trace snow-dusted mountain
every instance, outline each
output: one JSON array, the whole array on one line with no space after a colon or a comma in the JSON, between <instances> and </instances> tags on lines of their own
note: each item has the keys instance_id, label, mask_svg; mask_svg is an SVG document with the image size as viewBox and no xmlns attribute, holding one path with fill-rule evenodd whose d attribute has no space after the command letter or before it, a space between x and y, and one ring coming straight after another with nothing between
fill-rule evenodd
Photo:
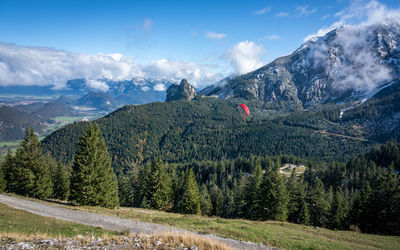
<instances>
[{"instance_id":1,"label":"snow-dusted mountain","mask_svg":"<svg viewBox=\"0 0 400 250\"><path fill-rule=\"evenodd\" d=\"M252 72L230 79L225 80L224 84L219 83L200 91L204 95L217 95L222 98L239 97L265 104L277 102L295 105L301 108L308 108L329 102L340 103L353 101L358 102L363 102L387 86L395 84L400 80L400 20L389 20L384 24L378 24L366 26L344 26L330 32L324 36L309 40L290 55L278 58L267 65Z\"/></svg>"},{"instance_id":2,"label":"snow-dusted mountain","mask_svg":"<svg viewBox=\"0 0 400 250\"><path fill-rule=\"evenodd\" d=\"M32 96L43 97L54 96L54 101L65 104L75 106L89 105L90 108L96 108L100 110L113 110L121 106L129 104L143 104L153 102L161 102L165 100L167 88L176 82L171 80L139 77L135 77L130 80L118 81L114 81L107 79L99 79L95 81L82 79L75 79L67 81L64 88L58 89L54 89L54 85L44 86L0 86L0 92L5 95L18 96Z\"/></svg>"},{"instance_id":3,"label":"snow-dusted mountain","mask_svg":"<svg viewBox=\"0 0 400 250\"><path fill-rule=\"evenodd\" d=\"M101 79L96 81L96 83L106 87L101 90L98 87L92 83L88 82L84 79L79 79L68 81L65 88L57 92L63 95L75 95L79 96L77 103L79 105L84 105L104 110L112 110L118 107L129 104L141 104L153 102L160 102L165 100L166 94L166 89L174 83L173 81L162 79L158 79L137 77L130 80L122 81L113 81L106 79Z\"/></svg>"}]
</instances>

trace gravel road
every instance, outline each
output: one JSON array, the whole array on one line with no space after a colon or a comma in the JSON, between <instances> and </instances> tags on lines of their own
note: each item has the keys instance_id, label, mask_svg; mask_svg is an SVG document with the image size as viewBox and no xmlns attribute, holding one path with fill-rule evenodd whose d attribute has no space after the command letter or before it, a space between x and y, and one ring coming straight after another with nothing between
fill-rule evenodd
<instances>
[{"instance_id":1,"label":"gravel road","mask_svg":"<svg viewBox=\"0 0 400 250\"><path fill-rule=\"evenodd\" d=\"M18 198L2 194L0 194L0 203L35 214L39 215L87 225L99 227L115 231L129 231L135 234L157 234L165 232L182 233L191 233L199 235L199 234L180 229L167 226L150 223L140 222L116 217L93 213L69 209L42 203ZM205 235L201 234L202 237L220 241L233 248L238 249L274 249L263 245L226 238L221 237L210 234Z\"/></svg>"}]
</instances>

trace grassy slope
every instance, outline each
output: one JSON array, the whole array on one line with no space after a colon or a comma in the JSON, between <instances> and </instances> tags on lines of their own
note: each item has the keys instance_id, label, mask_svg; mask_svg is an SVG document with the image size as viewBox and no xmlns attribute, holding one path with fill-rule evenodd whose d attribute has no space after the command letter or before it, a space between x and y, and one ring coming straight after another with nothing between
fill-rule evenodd
<instances>
[{"instance_id":1,"label":"grassy slope","mask_svg":"<svg viewBox=\"0 0 400 250\"><path fill-rule=\"evenodd\" d=\"M13 235L17 234L26 235L46 235L52 237L73 237L79 235L85 235L89 236L92 235L96 236L111 235L109 236L116 235L118 233L98 227L93 227L64 221L32 214L22 210L18 210L2 204L0 204L0 235L6 236L10 234Z\"/></svg>"},{"instance_id":2,"label":"grassy slope","mask_svg":"<svg viewBox=\"0 0 400 250\"><path fill-rule=\"evenodd\" d=\"M99 207L74 207L74 209L119 216L120 217L144 222L148 222L172 226L202 233L209 233L221 236L247 241L264 244L270 246L288 249L393 249L400 249L400 237L396 236L387 236L364 234L348 231L337 231L320 228L316 228L284 222L266 221L267 222L232 219L226 219L194 215L186 215L162 212L158 211L134 208L121 208L113 210Z\"/></svg>"},{"instance_id":3,"label":"grassy slope","mask_svg":"<svg viewBox=\"0 0 400 250\"><path fill-rule=\"evenodd\" d=\"M201 216L185 215L138 209L124 208L113 210L95 207L85 207L84 209L102 213L119 215L121 217L173 226L204 233L209 233L232 238L259 243L271 246L290 249L297 248L328 249L359 249L363 248L370 249L378 248L391 249L400 249L400 237L383 236L363 234L347 231L335 231L326 229L309 227L290 223L269 221L265 222L255 221L213 218Z\"/></svg>"},{"instance_id":4,"label":"grassy slope","mask_svg":"<svg viewBox=\"0 0 400 250\"><path fill-rule=\"evenodd\" d=\"M100 237L104 239L114 239L118 245L118 237L122 235L134 237L124 232L116 232L97 227L93 227L36 215L1 204L0 205L0 238L10 237L18 242L30 239L43 238L41 239L54 238L74 238L79 235L83 235L89 242L92 236L97 238ZM150 248L150 244L155 245L157 241L167 242L172 246L180 246L182 242L187 246L197 246L201 249L229 250L230 248L220 242L196 236L183 234L179 235L170 233L165 233L141 238L141 245ZM0 241L0 250L4 243Z\"/></svg>"}]
</instances>

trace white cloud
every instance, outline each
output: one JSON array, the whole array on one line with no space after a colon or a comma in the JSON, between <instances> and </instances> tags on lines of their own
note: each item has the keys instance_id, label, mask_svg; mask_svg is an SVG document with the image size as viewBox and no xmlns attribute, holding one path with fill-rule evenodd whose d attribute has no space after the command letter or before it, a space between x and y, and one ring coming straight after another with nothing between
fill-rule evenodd
<instances>
[{"instance_id":1,"label":"white cloud","mask_svg":"<svg viewBox=\"0 0 400 250\"><path fill-rule=\"evenodd\" d=\"M306 5L307 6L298 6L295 11L296 11L296 16L300 17L303 16L308 16L316 12L318 8L316 7L312 9L308 9L310 8Z\"/></svg>"},{"instance_id":2,"label":"white cloud","mask_svg":"<svg viewBox=\"0 0 400 250\"><path fill-rule=\"evenodd\" d=\"M152 29L154 22L150 19L145 19L143 25L143 29L146 31L150 31Z\"/></svg>"},{"instance_id":3,"label":"white cloud","mask_svg":"<svg viewBox=\"0 0 400 250\"><path fill-rule=\"evenodd\" d=\"M343 25L344 25L344 21L340 20L327 27L325 27L318 30L317 33L313 34L310 34L306 36L303 40L303 42L305 42L313 38L320 37L324 36L325 35L331 31L338 28Z\"/></svg>"},{"instance_id":4,"label":"white cloud","mask_svg":"<svg viewBox=\"0 0 400 250\"><path fill-rule=\"evenodd\" d=\"M113 80L120 80L132 78L137 66L133 62L133 58L120 55L121 54L113 54L109 55L105 54L92 55L80 53L76 53L48 48L19 46L7 43L0 43L0 85L4 86L11 85L53 85L57 89L65 87L66 81L71 79L84 78L88 80L87 82L93 87L97 86L103 90L107 88L104 84L94 81L98 79L105 78Z\"/></svg>"},{"instance_id":5,"label":"white cloud","mask_svg":"<svg viewBox=\"0 0 400 250\"><path fill-rule=\"evenodd\" d=\"M315 61L315 65L325 65L329 70L330 78L334 81L333 86L338 89L345 89L352 88L364 90L372 90L380 84L392 80L391 70L384 64L380 63L379 59L376 55L376 51L373 50L374 46L374 39L371 39L374 35L372 30L368 26L360 27L345 26L347 27L338 30L332 44L340 44L340 57L335 60L330 59L332 51L334 51L336 47L328 47L323 43L314 45L313 57Z\"/></svg>"},{"instance_id":6,"label":"white cloud","mask_svg":"<svg viewBox=\"0 0 400 250\"><path fill-rule=\"evenodd\" d=\"M347 8L335 14L338 20L328 27L320 29L316 34L308 35L304 40L306 41L313 38L322 36L334 29L338 28L336 34L330 42L330 47L324 42L315 42L312 46L312 57L315 61L314 65L324 65L328 70L330 77L333 81L333 86L338 89L344 89L353 88L363 90L374 90L380 83L391 81L393 78L391 70L388 66L382 63L376 53L376 35L372 26L384 24L398 26L400 23L400 9L389 9L384 5L374 0L370 1L357 1L353 3ZM331 57L335 55L336 51L340 51L340 57Z\"/></svg>"},{"instance_id":7,"label":"white cloud","mask_svg":"<svg viewBox=\"0 0 400 250\"><path fill-rule=\"evenodd\" d=\"M209 32L206 32L206 36L208 39L219 40L224 38L228 36L227 35L223 33L216 33L211 31L207 31Z\"/></svg>"},{"instance_id":8,"label":"white cloud","mask_svg":"<svg viewBox=\"0 0 400 250\"><path fill-rule=\"evenodd\" d=\"M164 84L160 83L156 84L153 88L153 90L158 91L165 91L166 90L166 86Z\"/></svg>"},{"instance_id":9,"label":"white cloud","mask_svg":"<svg viewBox=\"0 0 400 250\"><path fill-rule=\"evenodd\" d=\"M268 13L270 11L270 7L265 7L265 8L254 11L254 14L258 15L262 15Z\"/></svg>"},{"instance_id":10,"label":"white cloud","mask_svg":"<svg viewBox=\"0 0 400 250\"><path fill-rule=\"evenodd\" d=\"M290 16L289 13L285 12L277 12L279 13L275 14L275 17L289 17Z\"/></svg>"},{"instance_id":11,"label":"white cloud","mask_svg":"<svg viewBox=\"0 0 400 250\"><path fill-rule=\"evenodd\" d=\"M335 17L339 19L332 24L328 27L324 27L317 31L317 33L308 35L302 40L306 41L314 37L318 37L323 36L329 32L340 27L340 26L347 25L358 26L358 27L380 23L382 24L395 21L400 22L400 9L389 9L384 5L374 0L367 1L363 0L352 1L352 3L350 6L335 14Z\"/></svg>"},{"instance_id":12,"label":"white cloud","mask_svg":"<svg viewBox=\"0 0 400 250\"><path fill-rule=\"evenodd\" d=\"M325 14L322 18L321 16L321 20L323 20L327 19L330 15L328 13L326 16Z\"/></svg>"},{"instance_id":13,"label":"white cloud","mask_svg":"<svg viewBox=\"0 0 400 250\"><path fill-rule=\"evenodd\" d=\"M14 44L4 43L0 43L0 86L21 85L31 85L43 86L54 85L55 90L64 88L67 81L73 79L86 79L87 85L91 88L107 91L108 87L106 83L100 80L104 78L115 81L124 80L129 80L137 76L174 80L179 81L183 78L187 79L192 83L199 86L204 86L213 82L222 76L213 72L218 68L214 65L202 65L191 62L186 62L175 60L162 59L146 64L138 64L134 63L133 58L128 56L124 56L118 53L92 55L81 53L76 53L48 48L20 46ZM161 91L161 85L156 88Z\"/></svg>"},{"instance_id":14,"label":"white cloud","mask_svg":"<svg viewBox=\"0 0 400 250\"><path fill-rule=\"evenodd\" d=\"M265 49L260 45L258 45L251 41L246 40L238 43L226 53L225 58L230 61L234 69L236 74L243 74L251 71L263 66L264 62L262 61L262 57L265 53Z\"/></svg>"},{"instance_id":15,"label":"white cloud","mask_svg":"<svg viewBox=\"0 0 400 250\"><path fill-rule=\"evenodd\" d=\"M95 80L90 79L86 81L86 85L91 88L93 89L100 90L104 92L108 91L109 87L105 82L96 80Z\"/></svg>"},{"instance_id":16,"label":"white cloud","mask_svg":"<svg viewBox=\"0 0 400 250\"><path fill-rule=\"evenodd\" d=\"M214 65L201 65L191 62L186 62L175 60L164 59L160 59L152 62L141 67L141 71L145 75L160 79L170 79L175 81L179 81L184 78L188 80L193 86L198 87L202 87L210 84L216 81L216 79L221 78L221 75L212 73L212 71L217 67Z\"/></svg>"},{"instance_id":17,"label":"white cloud","mask_svg":"<svg viewBox=\"0 0 400 250\"><path fill-rule=\"evenodd\" d=\"M264 37L269 40L276 40L280 38L280 36L276 35L271 35Z\"/></svg>"},{"instance_id":18,"label":"white cloud","mask_svg":"<svg viewBox=\"0 0 400 250\"><path fill-rule=\"evenodd\" d=\"M147 92L150 88L147 86L143 86L142 88L141 86L141 90Z\"/></svg>"}]
</instances>

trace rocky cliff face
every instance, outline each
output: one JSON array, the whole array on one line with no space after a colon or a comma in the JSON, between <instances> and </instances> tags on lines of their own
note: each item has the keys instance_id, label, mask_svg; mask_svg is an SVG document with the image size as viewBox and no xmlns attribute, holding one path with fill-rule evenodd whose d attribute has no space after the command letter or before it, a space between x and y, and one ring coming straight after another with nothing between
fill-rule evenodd
<instances>
[{"instance_id":1,"label":"rocky cliff face","mask_svg":"<svg viewBox=\"0 0 400 250\"><path fill-rule=\"evenodd\" d=\"M185 99L186 100L191 100L197 95L196 92L195 88L191 85L190 85L186 79L183 79L179 85L171 85L167 90L166 102Z\"/></svg>"},{"instance_id":2,"label":"rocky cliff face","mask_svg":"<svg viewBox=\"0 0 400 250\"><path fill-rule=\"evenodd\" d=\"M328 102L339 103L353 101L364 101L385 86L400 79L400 22L396 20L391 20L383 24L358 27L342 27L332 31L322 37L311 39L290 55L282 57L259 69L249 73L226 81L226 85L217 84L200 92L206 95L217 95L222 98L241 97L250 100L256 100L262 103L286 102L307 108Z\"/></svg>"}]
</instances>

